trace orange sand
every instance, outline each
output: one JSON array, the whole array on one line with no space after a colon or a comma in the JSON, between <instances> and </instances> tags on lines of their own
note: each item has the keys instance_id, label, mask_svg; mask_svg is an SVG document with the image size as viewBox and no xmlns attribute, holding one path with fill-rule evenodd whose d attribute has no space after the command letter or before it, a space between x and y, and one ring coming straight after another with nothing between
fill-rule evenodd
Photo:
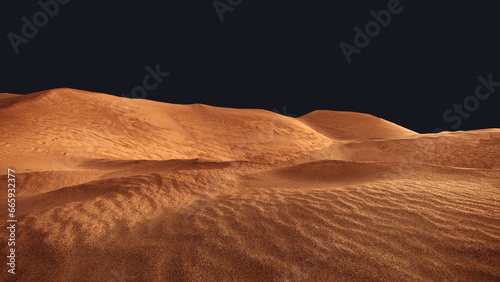
<instances>
[{"instance_id":1,"label":"orange sand","mask_svg":"<svg viewBox=\"0 0 500 282\"><path fill-rule=\"evenodd\" d=\"M16 279L20 281L342 281L350 280L437 281L500 281L500 129L420 134L371 115L347 112L317 111L298 118L285 117L265 110L220 108L204 105L176 105L69 89L55 89L26 95L0 94L0 164L1 202L7 204L7 167L15 169L17 182ZM4 237L1 242L4 265L0 280L11 280L15 276L7 273L6 258L8 248ZM1 218L7 218L7 207L0 210Z\"/></svg>"}]
</instances>

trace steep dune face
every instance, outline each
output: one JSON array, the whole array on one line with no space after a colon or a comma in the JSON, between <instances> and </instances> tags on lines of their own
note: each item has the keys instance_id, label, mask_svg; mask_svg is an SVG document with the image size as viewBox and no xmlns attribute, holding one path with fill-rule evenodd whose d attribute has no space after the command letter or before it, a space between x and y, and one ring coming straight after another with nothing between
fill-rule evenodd
<instances>
[{"instance_id":1,"label":"steep dune face","mask_svg":"<svg viewBox=\"0 0 500 282\"><path fill-rule=\"evenodd\" d=\"M16 169L17 245L16 277L3 270L0 280L37 281L256 281L437 281L494 281L500 279L500 172L499 163L500 129L434 134L419 134L370 115L345 112L317 111L296 119L261 110L221 108L203 105L179 105L114 97L110 95L69 89L56 89L25 95L0 94L0 167ZM0 183L7 184L7 175L0 173ZM3 239L1 251L7 255L8 247ZM0 194L0 200L7 202L5 188ZM0 209L0 217L7 218L7 209Z\"/></svg>"}]
</instances>

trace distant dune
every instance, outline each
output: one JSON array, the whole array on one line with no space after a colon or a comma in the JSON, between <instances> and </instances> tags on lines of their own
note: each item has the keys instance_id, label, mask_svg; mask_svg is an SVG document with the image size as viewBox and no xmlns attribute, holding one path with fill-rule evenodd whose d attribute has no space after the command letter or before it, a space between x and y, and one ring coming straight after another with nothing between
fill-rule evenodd
<instances>
[{"instance_id":1,"label":"distant dune","mask_svg":"<svg viewBox=\"0 0 500 282\"><path fill-rule=\"evenodd\" d=\"M394 138L403 138L417 134L417 133L395 124L368 114L349 112L342 112L321 110L317 110L297 118L318 132L332 139L339 140L347 140L366 139L379 138L383 139Z\"/></svg>"},{"instance_id":2,"label":"distant dune","mask_svg":"<svg viewBox=\"0 0 500 282\"><path fill-rule=\"evenodd\" d=\"M62 88L23 95L0 93L0 163L3 170L0 181L7 186L7 166L16 170L17 239L15 279L22 281L409 281L500 281L500 129L420 134L369 114L331 111L315 111L295 119L264 110L223 108L198 104L178 105ZM1 275L1 281L13 281L14 276L4 270ZM1 251L7 255L9 248L3 238ZM1 200L7 203L7 190L2 188ZM0 210L3 219L7 218L7 208Z\"/></svg>"}]
</instances>

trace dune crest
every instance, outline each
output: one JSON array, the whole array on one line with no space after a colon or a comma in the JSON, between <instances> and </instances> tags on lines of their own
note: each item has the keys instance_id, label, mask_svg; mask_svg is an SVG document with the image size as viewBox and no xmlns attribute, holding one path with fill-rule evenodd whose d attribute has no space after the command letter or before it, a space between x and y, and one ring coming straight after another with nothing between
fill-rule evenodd
<instances>
[{"instance_id":1,"label":"dune crest","mask_svg":"<svg viewBox=\"0 0 500 282\"><path fill-rule=\"evenodd\" d=\"M16 277L19 281L353 281L361 280L378 281L493 281L500 280L500 129L420 134L372 115L349 112L315 111L295 119L264 110L223 108L200 104L180 105L128 98L65 88L60 88L24 95L0 93L0 164L16 170L16 215L18 219ZM1 281L12 279L7 272L2 272ZM6 173L0 175L0 183L7 183ZM6 255L9 248L3 239L2 250ZM3 201L8 199L4 188L0 194ZM0 215L7 218L7 209L1 209Z\"/></svg>"},{"instance_id":2,"label":"dune crest","mask_svg":"<svg viewBox=\"0 0 500 282\"><path fill-rule=\"evenodd\" d=\"M368 114L352 112L346 112L322 110L317 110L298 118L298 119L324 135L330 138L337 140L375 139L403 138L412 136L418 134L415 132L385 120Z\"/></svg>"}]
</instances>

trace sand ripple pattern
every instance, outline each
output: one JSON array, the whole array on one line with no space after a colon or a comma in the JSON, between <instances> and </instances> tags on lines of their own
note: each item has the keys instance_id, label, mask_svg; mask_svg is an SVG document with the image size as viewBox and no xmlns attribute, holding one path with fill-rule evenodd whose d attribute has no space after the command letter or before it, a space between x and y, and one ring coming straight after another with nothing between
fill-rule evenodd
<instances>
[{"instance_id":1,"label":"sand ripple pattern","mask_svg":"<svg viewBox=\"0 0 500 282\"><path fill-rule=\"evenodd\" d=\"M31 279L38 275L58 281L79 279L102 280L101 274L71 272L75 268L112 270L124 266L135 279L153 281L218 281L236 277L241 281L285 281L408 280L421 281L453 279L494 281L500 277L500 227L499 186L494 183L483 183L481 189L476 189L467 181L436 180L432 183L408 179L388 181L377 181L340 187L323 183L314 187L295 188L261 186L238 175L222 170L185 171L120 178L70 187L35 196L31 204L31 213L22 220L24 232L19 239L24 246L19 259L26 267L19 271L22 278ZM48 202L41 197L55 199L52 206L37 206L35 202ZM39 263L34 270L28 261ZM41 256L52 258L41 262ZM54 273L52 264L59 265Z\"/></svg>"}]
</instances>

